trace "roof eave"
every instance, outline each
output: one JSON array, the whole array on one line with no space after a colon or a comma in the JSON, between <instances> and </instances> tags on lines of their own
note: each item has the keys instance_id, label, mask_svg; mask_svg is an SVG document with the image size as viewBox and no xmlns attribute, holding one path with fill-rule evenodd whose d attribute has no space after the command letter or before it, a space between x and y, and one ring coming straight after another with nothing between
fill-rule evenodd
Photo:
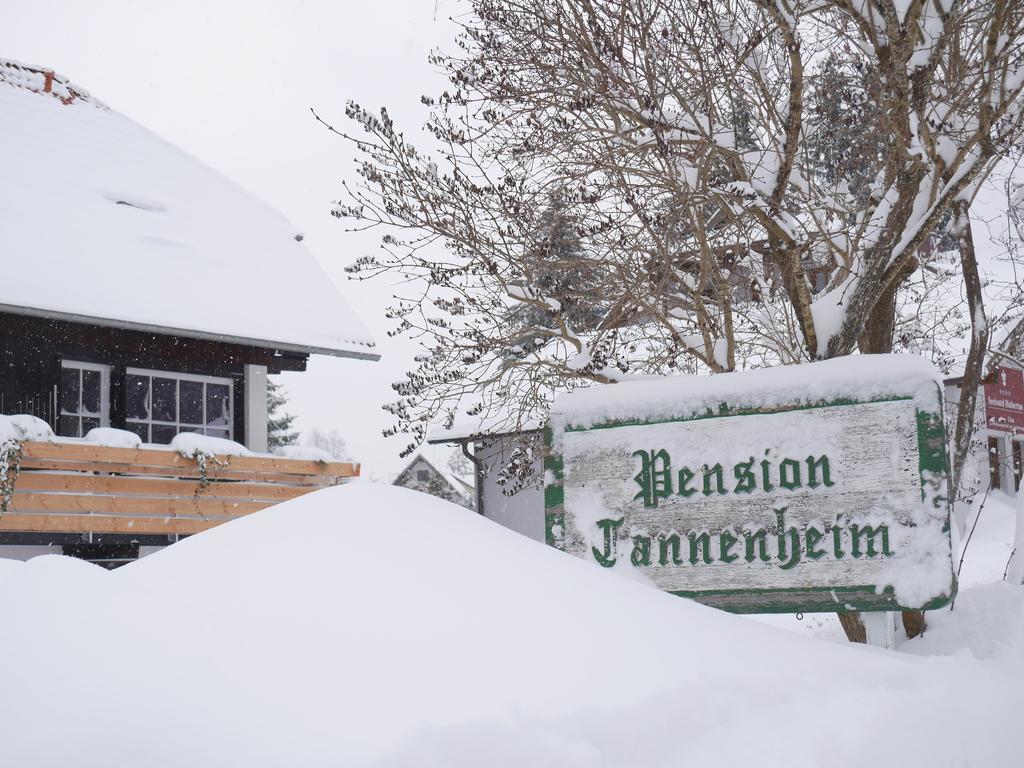
<instances>
[{"instance_id":1,"label":"roof eave","mask_svg":"<svg viewBox=\"0 0 1024 768\"><path fill-rule=\"evenodd\" d=\"M484 439L515 436L526 434L538 433L543 431L543 427L529 427L518 430L509 430L492 432L484 431L472 433L460 434L448 434L425 438L425 442L430 445L460 443Z\"/></svg>"},{"instance_id":2,"label":"roof eave","mask_svg":"<svg viewBox=\"0 0 1024 768\"><path fill-rule=\"evenodd\" d=\"M0 312L6 312L11 314L60 320L142 332L238 344L265 349L272 349L303 354L318 354L344 358L378 361L382 355L375 352L350 349L338 349L224 334L106 318L101 318L73 313L5 304L0 303Z\"/></svg>"}]
</instances>

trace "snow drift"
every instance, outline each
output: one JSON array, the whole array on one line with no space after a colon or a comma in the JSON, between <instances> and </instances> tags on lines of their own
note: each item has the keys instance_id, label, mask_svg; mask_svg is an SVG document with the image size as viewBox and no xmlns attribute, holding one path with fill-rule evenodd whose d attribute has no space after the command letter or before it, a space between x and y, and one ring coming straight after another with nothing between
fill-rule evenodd
<instances>
[{"instance_id":1,"label":"snow drift","mask_svg":"<svg viewBox=\"0 0 1024 768\"><path fill-rule=\"evenodd\" d=\"M927 658L815 641L660 593L512 533L456 505L403 489L356 483L311 494L204 533L114 572L53 555L0 569L0 654L6 661L0 691L0 766L292 766L513 766L826 765L999 766L1018 761L1016 723L1024 699L1020 647L979 660L964 654Z\"/></svg>"}]
</instances>

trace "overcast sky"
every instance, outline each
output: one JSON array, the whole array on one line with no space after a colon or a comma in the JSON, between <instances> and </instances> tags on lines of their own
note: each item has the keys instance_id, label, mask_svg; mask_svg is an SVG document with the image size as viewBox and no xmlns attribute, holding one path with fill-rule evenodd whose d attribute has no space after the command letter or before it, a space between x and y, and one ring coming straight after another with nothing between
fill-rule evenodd
<instances>
[{"instance_id":1,"label":"overcast sky","mask_svg":"<svg viewBox=\"0 0 1024 768\"><path fill-rule=\"evenodd\" d=\"M351 148L316 124L308 110L313 106L327 120L344 124L344 103L351 98L370 108L386 107L410 136L419 136L424 114L418 96L436 91L442 80L426 60L431 47L450 47L456 31L447 19L461 8L454 0L308 0L227 2L215 0L49 2L45 0L0 0L0 57L54 69L101 100L209 164L280 210L307 237L304 241L375 336L384 359L378 364L314 356L306 373L283 375L300 428L339 429L367 475L389 480L405 463L396 456L405 441L379 435L389 418L379 407L393 395L390 385L407 369L412 352L408 345L387 339L384 311L392 291L386 283L348 281L342 268L358 256L377 249L377 236L345 233L343 223L329 215L330 203L341 195L340 178L354 179Z\"/></svg>"}]
</instances>

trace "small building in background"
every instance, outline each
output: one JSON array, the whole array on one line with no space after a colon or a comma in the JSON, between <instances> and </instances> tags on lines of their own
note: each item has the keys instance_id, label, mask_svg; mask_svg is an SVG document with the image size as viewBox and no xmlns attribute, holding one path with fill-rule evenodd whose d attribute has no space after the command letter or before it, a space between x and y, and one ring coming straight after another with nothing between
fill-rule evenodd
<instances>
[{"instance_id":1,"label":"small building in background","mask_svg":"<svg viewBox=\"0 0 1024 768\"><path fill-rule=\"evenodd\" d=\"M422 453L418 453L400 473L393 482L394 485L429 494L446 500L472 510L475 509L475 491L474 486L447 468L443 470L427 459Z\"/></svg>"},{"instance_id":2,"label":"small building in background","mask_svg":"<svg viewBox=\"0 0 1024 768\"><path fill-rule=\"evenodd\" d=\"M988 373L979 390L975 410L975 432L972 452L968 460L965 481L982 491L986 488L1013 495L1020 489L1024 470L1024 365L1015 342L1020 332L1015 330L993 352L987 364ZM952 436L963 382L961 377L945 380L948 433Z\"/></svg>"},{"instance_id":3,"label":"small building in background","mask_svg":"<svg viewBox=\"0 0 1024 768\"><path fill-rule=\"evenodd\" d=\"M435 445L448 444L455 445L472 456L476 494L476 509L483 516L539 542L545 541L545 515L543 485L543 430L539 424L530 424L519 430L513 430L487 420L468 419L448 429L435 429L429 433L427 443ZM514 459L521 465L529 478L522 487L510 492L508 484L502 482L502 470Z\"/></svg>"}]
</instances>

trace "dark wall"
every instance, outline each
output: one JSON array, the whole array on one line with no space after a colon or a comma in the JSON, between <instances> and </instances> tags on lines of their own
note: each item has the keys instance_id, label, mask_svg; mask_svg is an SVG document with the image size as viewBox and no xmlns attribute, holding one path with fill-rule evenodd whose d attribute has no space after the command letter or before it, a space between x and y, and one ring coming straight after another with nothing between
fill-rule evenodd
<instances>
[{"instance_id":1,"label":"dark wall","mask_svg":"<svg viewBox=\"0 0 1024 768\"><path fill-rule=\"evenodd\" d=\"M54 388L59 386L61 358L111 365L110 421L112 427L123 428L125 421L125 368L134 367L234 378L234 434L237 441L244 442L244 368L246 364L265 365L270 373L305 370L307 356L235 344L134 331L55 320L0 313L0 413L30 412L55 424L52 406Z\"/></svg>"}]
</instances>

